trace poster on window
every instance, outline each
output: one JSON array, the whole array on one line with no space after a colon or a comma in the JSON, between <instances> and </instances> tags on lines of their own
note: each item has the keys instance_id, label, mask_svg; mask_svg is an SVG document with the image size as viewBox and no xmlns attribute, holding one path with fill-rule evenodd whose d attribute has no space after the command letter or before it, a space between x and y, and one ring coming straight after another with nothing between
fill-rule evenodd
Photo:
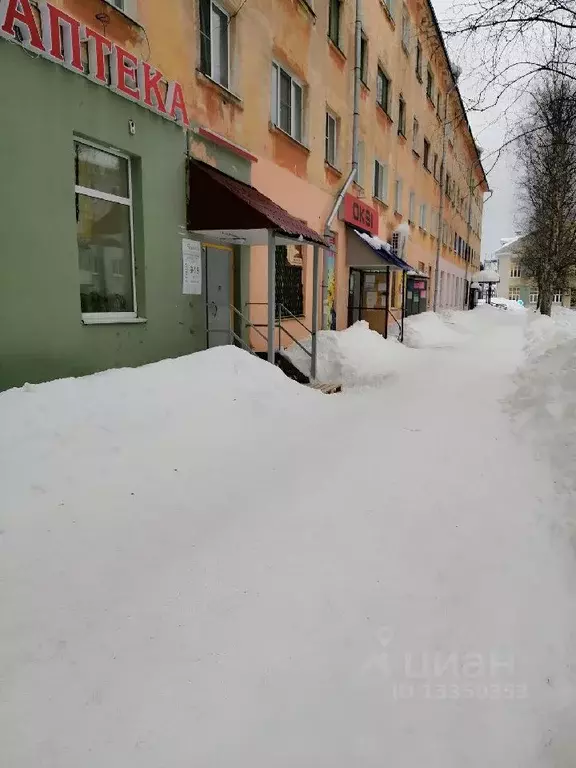
<instances>
[{"instance_id":1,"label":"poster on window","mask_svg":"<svg viewBox=\"0 0 576 768\"><path fill-rule=\"evenodd\" d=\"M185 295L200 295L202 292L202 262L201 243L197 241L188 239L182 239L182 262L183 270L182 293Z\"/></svg>"}]
</instances>

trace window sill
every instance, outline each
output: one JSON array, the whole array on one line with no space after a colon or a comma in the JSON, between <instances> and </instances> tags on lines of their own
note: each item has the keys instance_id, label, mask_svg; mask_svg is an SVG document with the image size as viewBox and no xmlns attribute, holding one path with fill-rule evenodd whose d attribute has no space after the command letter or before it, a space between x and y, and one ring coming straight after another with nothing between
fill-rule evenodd
<instances>
[{"instance_id":1,"label":"window sill","mask_svg":"<svg viewBox=\"0 0 576 768\"><path fill-rule=\"evenodd\" d=\"M143 26L138 20L135 14L133 14L125 10L119 8L107 0L103 0L110 8L128 21L134 24L140 28L140 29L144 30Z\"/></svg>"},{"instance_id":2,"label":"window sill","mask_svg":"<svg viewBox=\"0 0 576 768\"><path fill-rule=\"evenodd\" d=\"M337 43L335 42L328 35L327 39L330 47L343 61L346 61L346 56L345 54Z\"/></svg>"},{"instance_id":3,"label":"window sill","mask_svg":"<svg viewBox=\"0 0 576 768\"><path fill-rule=\"evenodd\" d=\"M410 52L408 47L403 41L401 44L404 54L408 57L410 56Z\"/></svg>"},{"instance_id":4,"label":"window sill","mask_svg":"<svg viewBox=\"0 0 576 768\"><path fill-rule=\"evenodd\" d=\"M147 319L138 317L123 317L118 315L114 315L108 318L104 313L100 316L90 315L82 315L82 325L101 325L124 324L143 324L147 323Z\"/></svg>"},{"instance_id":5,"label":"window sill","mask_svg":"<svg viewBox=\"0 0 576 768\"><path fill-rule=\"evenodd\" d=\"M300 5L303 7L312 18L315 24L317 17L317 16L312 6L308 0L298 0Z\"/></svg>"},{"instance_id":6,"label":"window sill","mask_svg":"<svg viewBox=\"0 0 576 768\"><path fill-rule=\"evenodd\" d=\"M432 172L430 168L424 164L423 165L424 168L428 174L432 175Z\"/></svg>"},{"instance_id":7,"label":"window sill","mask_svg":"<svg viewBox=\"0 0 576 768\"><path fill-rule=\"evenodd\" d=\"M427 95L427 100L430 108L431 106L435 112L436 109L436 106L432 97L428 94Z\"/></svg>"},{"instance_id":8,"label":"window sill","mask_svg":"<svg viewBox=\"0 0 576 768\"><path fill-rule=\"evenodd\" d=\"M377 101L377 106L379 110L380 110L390 123L391 124L394 122L393 119L387 110L378 102Z\"/></svg>"},{"instance_id":9,"label":"window sill","mask_svg":"<svg viewBox=\"0 0 576 768\"><path fill-rule=\"evenodd\" d=\"M423 84L423 82L422 75L417 72L416 73L416 77L419 83L422 84Z\"/></svg>"},{"instance_id":10,"label":"window sill","mask_svg":"<svg viewBox=\"0 0 576 768\"><path fill-rule=\"evenodd\" d=\"M310 154L310 149L304 144L287 133L282 129L278 126L270 122L269 125L269 131L272 133L282 137L299 148L308 155Z\"/></svg>"},{"instance_id":11,"label":"window sill","mask_svg":"<svg viewBox=\"0 0 576 768\"><path fill-rule=\"evenodd\" d=\"M373 196L373 200L382 207L383 207L387 209L389 208L389 204L384 200L377 196Z\"/></svg>"},{"instance_id":12,"label":"window sill","mask_svg":"<svg viewBox=\"0 0 576 768\"><path fill-rule=\"evenodd\" d=\"M209 76L197 68L196 73L196 79L203 84L219 93L227 101L243 108L243 102L241 97L231 91L226 87L214 80Z\"/></svg>"},{"instance_id":13,"label":"window sill","mask_svg":"<svg viewBox=\"0 0 576 768\"><path fill-rule=\"evenodd\" d=\"M365 190L363 185L355 181L353 183L354 188L358 191L360 199L361 198L363 198Z\"/></svg>"},{"instance_id":14,"label":"window sill","mask_svg":"<svg viewBox=\"0 0 576 768\"><path fill-rule=\"evenodd\" d=\"M399 140L404 144L406 143L407 139L406 134L400 131L398 131L397 135Z\"/></svg>"},{"instance_id":15,"label":"window sill","mask_svg":"<svg viewBox=\"0 0 576 768\"><path fill-rule=\"evenodd\" d=\"M339 179L342 175L342 171L335 166L331 164L328 160L325 160L324 164L326 169L334 175L338 177Z\"/></svg>"},{"instance_id":16,"label":"window sill","mask_svg":"<svg viewBox=\"0 0 576 768\"><path fill-rule=\"evenodd\" d=\"M370 88L367 83L363 80L361 79L360 83L362 88L366 91L369 92L370 92Z\"/></svg>"},{"instance_id":17,"label":"window sill","mask_svg":"<svg viewBox=\"0 0 576 768\"><path fill-rule=\"evenodd\" d=\"M400 219L404 218L400 211L395 210L394 212L394 216Z\"/></svg>"},{"instance_id":18,"label":"window sill","mask_svg":"<svg viewBox=\"0 0 576 768\"><path fill-rule=\"evenodd\" d=\"M391 26L394 31L396 27L396 25L395 21L386 3L382 0L381 1L381 6L385 14L387 19Z\"/></svg>"},{"instance_id":19,"label":"window sill","mask_svg":"<svg viewBox=\"0 0 576 768\"><path fill-rule=\"evenodd\" d=\"M412 151L414 155L418 158L420 158L420 154L417 149L412 148Z\"/></svg>"}]
</instances>

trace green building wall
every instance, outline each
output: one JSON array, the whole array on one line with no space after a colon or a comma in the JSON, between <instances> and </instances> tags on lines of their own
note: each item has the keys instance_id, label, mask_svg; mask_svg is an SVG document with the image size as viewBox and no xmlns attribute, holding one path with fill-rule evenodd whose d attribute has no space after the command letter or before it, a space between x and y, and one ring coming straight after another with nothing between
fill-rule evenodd
<instances>
[{"instance_id":1,"label":"green building wall","mask_svg":"<svg viewBox=\"0 0 576 768\"><path fill-rule=\"evenodd\" d=\"M64 68L0 39L0 340L0 389L61 377L82 375L112 367L132 366L193 352L206 347L205 297L182 295L181 239L186 235L186 158L188 138L182 128ZM146 321L138 324L84 325L81 318L74 188L74 137L83 137L125 152L133 157L136 284L139 315ZM135 135L129 135L130 120L135 123Z\"/></svg>"}]
</instances>

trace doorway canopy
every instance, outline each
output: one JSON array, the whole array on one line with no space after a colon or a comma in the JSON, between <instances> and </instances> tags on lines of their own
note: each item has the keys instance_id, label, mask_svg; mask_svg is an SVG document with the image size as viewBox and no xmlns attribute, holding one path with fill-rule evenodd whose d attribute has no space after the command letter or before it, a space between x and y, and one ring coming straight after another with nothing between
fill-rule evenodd
<instances>
[{"instance_id":1,"label":"doorway canopy","mask_svg":"<svg viewBox=\"0 0 576 768\"><path fill-rule=\"evenodd\" d=\"M272 364L275 358L274 333L276 313L275 288L276 284L275 265L275 250L277 245L293 244L313 246L312 336L311 353L311 378L316 379L318 316L319 271L319 249L330 249L328 241L305 223L292 215L254 187L238 180L196 159L188 158L188 182L187 229L200 237L211 242L233 245L266 245L268 249L268 312L267 333L268 359Z\"/></svg>"}]
</instances>

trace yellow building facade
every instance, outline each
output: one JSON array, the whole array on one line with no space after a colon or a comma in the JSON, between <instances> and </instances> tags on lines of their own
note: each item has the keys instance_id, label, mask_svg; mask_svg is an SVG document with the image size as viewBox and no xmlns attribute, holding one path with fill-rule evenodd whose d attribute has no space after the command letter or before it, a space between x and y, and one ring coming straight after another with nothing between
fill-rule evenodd
<instances>
[{"instance_id":1,"label":"yellow building facade","mask_svg":"<svg viewBox=\"0 0 576 768\"><path fill-rule=\"evenodd\" d=\"M422 302L411 309L431 308L434 285L438 280L438 307L463 307L468 278L479 266L483 192L488 191L485 175L430 3L409 0L255 0L53 0L82 23L102 29L102 33L162 72L164 79L182 84L187 112L181 151L252 185L333 243L332 253L324 252L319 276L322 283L321 325L341 329L362 316L381 332L383 323L374 315L379 299L377 278L362 282L362 296L355 300L349 247L351 228L363 230L391 243L398 228L406 234L402 257L415 270L412 287ZM230 246L230 298L242 312L258 326L265 311L267 278L265 248ZM288 247L278 258L287 289L280 295L300 318L286 323L298 339L312 323L312 261L309 247ZM399 273L393 271L385 288L391 317L400 315L403 285ZM350 176L354 159L358 160L357 175L331 222L329 218ZM355 72L359 71L357 151L353 152ZM370 225L348 214L352 197L373 220ZM361 47L356 60L357 24L361 24ZM446 191L441 219L441 176ZM439 236L441 240L438 274L435 269ZM202 189L190 189L191 204ZM252 333L252 344L259 346L259 338Z\"/></svg>"}]
</instances>

